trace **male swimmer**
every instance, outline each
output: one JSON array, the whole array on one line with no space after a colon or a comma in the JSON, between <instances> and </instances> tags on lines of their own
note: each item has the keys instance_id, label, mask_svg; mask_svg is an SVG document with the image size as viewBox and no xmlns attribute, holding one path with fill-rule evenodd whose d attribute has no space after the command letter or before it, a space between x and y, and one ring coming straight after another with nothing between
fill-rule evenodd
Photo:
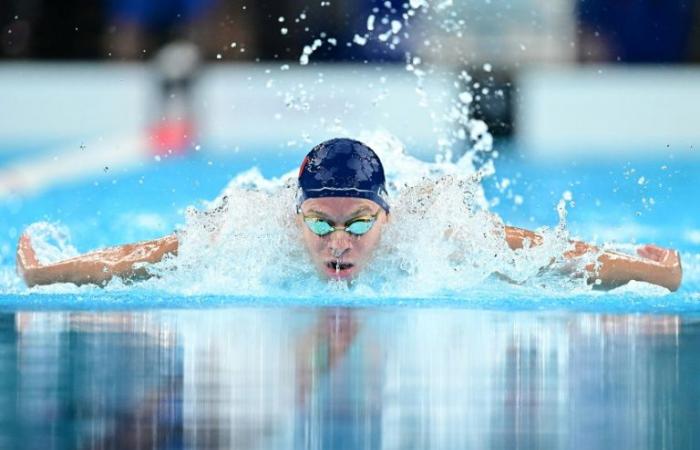
<instances>
[{"instance_id":1,"label":"male swimmer","mask_svg":"<svg viewBox=\"0 0 700 450\"><path fill-rule=\"evenodd\" d=\"M330 279L350 280L358 275L371 259L390 216L390 209L386 196L385 177L382 163L372 149L357 140L341 138L323 142L312 149L301 164L298 178L299 196L297 207L297 223L305 246L319 273ZM157 263L167 254L178 254L178 237L174 234L159 239L104 249L52 264L42 264L38 261L29 236L25 232L19 240L17 254L17 270L29 287L61 282L104 285L115 276L127 280L149 277L145 263ZM584 242L572 242L573 248L563 256L573 259L588 254L597 255L597 263L586 266L588 281L604 288L613 288L634 280L656 284L673 291L678 290L683 276L678 251L645 244L637 250L638 257L603 251ZM527 245L540 245L544 239L534 232L505 225L505 236L508 246L514 250Z\"/></svg>"}]
</instances>

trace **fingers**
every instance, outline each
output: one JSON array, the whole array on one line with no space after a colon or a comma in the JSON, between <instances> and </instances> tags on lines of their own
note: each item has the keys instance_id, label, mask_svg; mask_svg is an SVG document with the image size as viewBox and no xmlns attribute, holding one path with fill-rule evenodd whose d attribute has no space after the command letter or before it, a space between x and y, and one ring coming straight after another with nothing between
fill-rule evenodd
<instances>
[{"instance_id":1,"label":"fingers","mask_svg":"<svg viewBox=\"0 0 700 450\"><path fill-rule=\"evenodd\" d=\"M24 233L19 239L17 251L17 265L18 269L23 274L26 270L38 267L40 265L28 234Z\"/></svg>"},{"instance_id":2,"label":"fingers","mask_svg":"<svg viewBox=\"0 0 700 450\"><path fill-rule=\"evenodd\" d=\"M641 257L649 259L654 261L661 262L668 260L669 256L672 256L673 251L660 247L653 245L645 245L637 249L637 254Z\"/></svg>"}]
</instances>

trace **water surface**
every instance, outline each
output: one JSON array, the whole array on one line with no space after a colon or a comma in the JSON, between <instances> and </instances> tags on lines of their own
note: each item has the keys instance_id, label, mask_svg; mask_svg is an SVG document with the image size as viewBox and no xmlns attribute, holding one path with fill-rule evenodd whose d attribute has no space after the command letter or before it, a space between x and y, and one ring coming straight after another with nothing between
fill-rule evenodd
<instances>
[{"instance_id":1,"label":"water surface","mask_svg":"<svg viewBox=\"0 0 700 450\"><path fill-rule=\"evenodd\" d=\"M243 306L199 310L89 311L14 311L0 314L0 447L5 448L159 448L375 448L394 449L633 448L637 449L696 448L700 443L700 403L700 314L611 314L546 311L501 311L452 308L351 308L259 307Z\"/></svg>"}]
</instances>

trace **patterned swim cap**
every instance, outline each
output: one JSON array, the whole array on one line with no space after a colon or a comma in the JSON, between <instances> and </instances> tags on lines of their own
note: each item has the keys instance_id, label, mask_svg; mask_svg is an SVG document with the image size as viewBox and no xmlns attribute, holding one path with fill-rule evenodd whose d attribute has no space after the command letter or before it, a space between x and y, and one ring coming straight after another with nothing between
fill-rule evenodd
<instances>
[{"instance_id":1,"label":"patterned swim cap","mask_svg":"<svg viewBox=\"0 0 700 450\"><path fill-rule=\"evenodd\" d=\"M300 207L305 200L314 198L337 197L363 198L373 201L389 213L389 206L386 200L387 195L384 170L381 162L375 152L368 146L356 140L345 138L336 138L321 143L313 148L304 159L300 167L298 181L300 190L297 206Z\"/></svg>"}]
</instances>

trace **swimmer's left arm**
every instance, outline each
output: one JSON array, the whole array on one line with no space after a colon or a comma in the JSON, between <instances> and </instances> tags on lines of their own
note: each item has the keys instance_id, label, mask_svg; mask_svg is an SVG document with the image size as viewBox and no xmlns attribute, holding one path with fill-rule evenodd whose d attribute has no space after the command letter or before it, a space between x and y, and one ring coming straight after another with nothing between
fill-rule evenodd
<instances>
[{"instance_id":1,"label":"swimmer's left arm","mask_svg":"<svg viewBox=\"0 0 700 450\"><path fill-rule=\"evenodd\" d=\"M680 286L682 278L682 269L680 257L677 251L650 245L646 245L637 249L637 256L628 255L607 251L603 251L592 245L578 241L573 241L574 248L563 255L566 259L574 259L592 253L598 254L597 263L592 263L586 266L589 283L605 288L610 289L623 285L631 281L642 281L662 286L672 291L676 291ZM506 226L505 230L506 240L512 250L523 248L526 244L534 246L540 245L543 241L543 237L529 230Z\"/></svg>"}]
</instances>

